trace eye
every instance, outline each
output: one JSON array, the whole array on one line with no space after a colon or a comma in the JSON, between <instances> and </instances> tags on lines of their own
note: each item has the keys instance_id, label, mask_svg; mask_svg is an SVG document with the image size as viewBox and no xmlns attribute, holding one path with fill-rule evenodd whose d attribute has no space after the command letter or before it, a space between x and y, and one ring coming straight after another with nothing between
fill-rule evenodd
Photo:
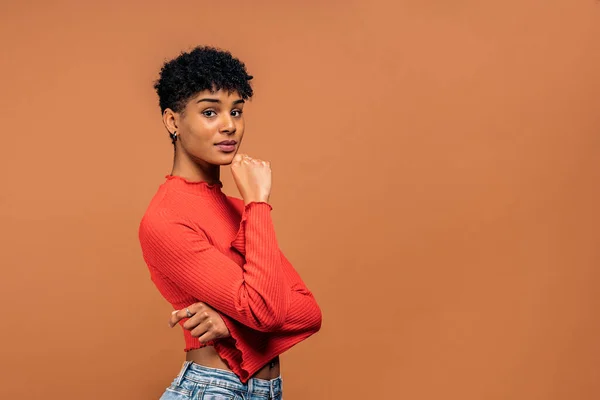
<instances>
[{"instance_id":1,"label":"eye","mask_svg":"<svg viewBox=\"0 0 600 400\"><path fill-rule=\"evenodd\" d=\"M231 113L232 116L236 117L240 117L243 113L243 111L241 110L233 110Z\"/></svg>"},{"instance_id":2,"label":"eye","mask_svg":"<svg viewBox=\"0 0 600 400\"><path fill-rule=\"evenodd\" d=\"M215 111L213 110L206 110L202 112L203 115L207 117L212 117L216 115Z\"/></svg>"}]
</instances>

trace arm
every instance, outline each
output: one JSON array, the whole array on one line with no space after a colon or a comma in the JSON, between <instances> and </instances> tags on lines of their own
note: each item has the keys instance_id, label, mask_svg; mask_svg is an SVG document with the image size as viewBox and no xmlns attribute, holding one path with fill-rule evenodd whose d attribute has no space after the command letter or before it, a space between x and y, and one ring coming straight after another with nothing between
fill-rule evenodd
<instances>
[{"instance_id":1,"label":"arm","mask_svg":"<svg viewBox=\"0 0 600 400\"><path fill-rule=\"evenodd\" d=\"M281 254L282 263L286 277L291 286L290 301L287 317L283 325L276 331L280 332L319 331L322 321L322 313L312 293L307 287L295 269L282 252Z\"/></svg>"},{"instance_id":2,"label":"arm","mask_svg":"<svg viewBox=\"0 0 600 400\"><path fill-rule=\"evenodd\" d=\"M290 304L285 321L281 327L271 332L284 333L315 333L320 330L322 318L321 311L311 292L307 288L287 258L281 253L283 267L290 290ZM194 315L183 324L183 328L191 331L193 337L198 337L202 344L213 340L230 337L229 327L237 322L221 314L206 304L200 303L193 303L188 308ZM171 315L169 326L174 326L187 316L185 310L176 310ZM237 332L234 328L234 337Z\"/></svg>"},{"instance_id":3,"label":"arm","mask_svg":"<svg viewBox=\"0 0 600 400\"><path fill-rule=\"evenodd\" d=\"M281 251L279 251L282 267L287 288L290 296L289 307L285 321L281 326L271 331L282 332L318 331L321 327L322 313L314 297L290 262ZM242 223L237 236L232 242L232 246L238 250L242 255L247 256L247 245L245 228Z\"/></svg>"},{"instance_id":4,"label":"arm","mask_svg":"<svg viewBox=\"0 0 600 400\"><path fill-rule=\"evenodd\" d=\"M153 217L142 224L140 231L140 241L145 244L144 258L153 269L175 283L192 296L248 327L265 332L279 329L285 321L289 306L290 293L284 282L284 274L280 255L270 214L271 208L267 203L252 202L244 207L241 229L246 233L246 263L241 267L210 244L205 234L192 229L187 221L166 211Z\"/></svg>"}]
</instances>

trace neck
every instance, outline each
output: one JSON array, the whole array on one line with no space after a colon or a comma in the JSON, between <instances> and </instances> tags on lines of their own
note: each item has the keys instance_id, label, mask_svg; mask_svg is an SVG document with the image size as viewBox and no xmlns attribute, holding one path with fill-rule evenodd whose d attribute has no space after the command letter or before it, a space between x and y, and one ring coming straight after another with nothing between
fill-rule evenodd
<instances>
[{"instance_id":1,"label":"neck","mask_svg":"<svg viewBox=\"0 0 600 400\"><path fill-rule=\"evenodd\" d=\"M171 175L179 176L191 181L203 181L212 184L220 182L220 166L207 163L203 161L198 162L194 161L187 156L176 150L175 153L172 171L171 170Z\"/></svg>"}]
</instances>

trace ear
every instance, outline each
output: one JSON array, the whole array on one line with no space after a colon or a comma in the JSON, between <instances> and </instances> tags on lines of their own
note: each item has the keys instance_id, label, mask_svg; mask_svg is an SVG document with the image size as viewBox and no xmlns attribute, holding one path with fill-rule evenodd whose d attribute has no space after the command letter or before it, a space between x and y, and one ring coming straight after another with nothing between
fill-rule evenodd
<instances>
[{"instance_id":1,"label":"ear","mask_svg":"<svg viewBox=\"0 0 600 400\"><path fill-rule=\"evenodd\" d=\"M179 114L175 112L169 108L168 108L164 110L163 115L163 124L170 134L172 134L178 131Z\"/></svg>"}]
</instances>

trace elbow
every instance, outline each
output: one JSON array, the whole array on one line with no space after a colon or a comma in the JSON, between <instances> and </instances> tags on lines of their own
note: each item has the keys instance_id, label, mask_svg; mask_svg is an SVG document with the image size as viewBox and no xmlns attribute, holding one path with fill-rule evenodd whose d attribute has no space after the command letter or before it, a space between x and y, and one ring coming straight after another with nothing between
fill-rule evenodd
<instances>
[{"instance_id":1,"label":"elbow","mask_svg":"<svg viewBox=\"0 0 600 400\"><path fill-rule=\"evenodd\" d=\"M314 308L312 322L311 327L311 331L314 333L320 331L322 324L322 318L323 320L322 312L319 306L315 303L315 307Z\"/></svg>"}]
</instances>

